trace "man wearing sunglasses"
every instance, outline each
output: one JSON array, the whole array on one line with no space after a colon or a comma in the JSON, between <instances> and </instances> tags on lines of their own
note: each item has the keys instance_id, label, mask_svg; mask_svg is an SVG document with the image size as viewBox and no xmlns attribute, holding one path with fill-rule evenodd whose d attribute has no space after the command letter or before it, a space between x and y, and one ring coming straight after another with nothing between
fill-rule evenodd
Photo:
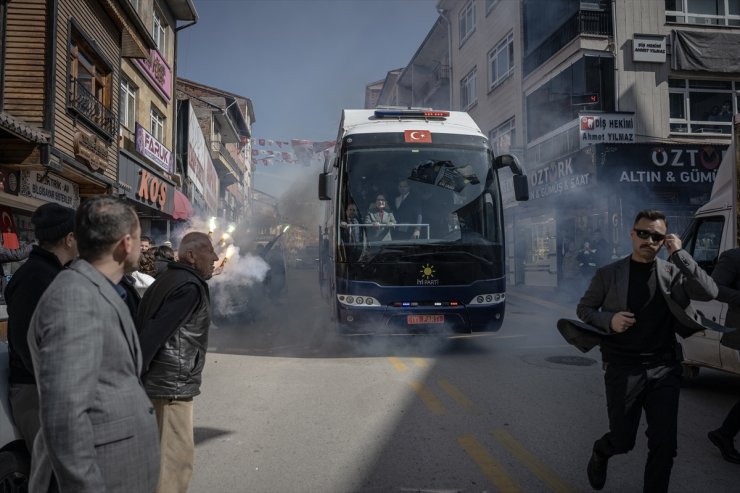
<instances>
[{"instance_id":1,"label":"man wearing sunglasses","mask_svg":"<svg viewBox=\"0 0 740 493\"><path fill-rule=\"evenodd\" d=\"M681 373L681 347L675 336L676 332L684 338L705 329L699 322L700 318L690 304L691 299L710 300L717 296L718 289L711 277L698 266L690 255L681 249L683 243L676 235L668 234L665 214L654 210L643 210L637 214L631 231L632 255L598 269L577 307L577 315L582 321L601 330L600 348L605 369L605 387L609 424L609 431L595 442L587 470L589 482L595 490L603 489L606 479L608 460L611 456L630 451L634 446L643 408L647 420L648 456L644 474L644 492L667 492L677 445L677 420ZM655 257L664 245L668 254L668 261Z\"/></svg>"}]
</instances>

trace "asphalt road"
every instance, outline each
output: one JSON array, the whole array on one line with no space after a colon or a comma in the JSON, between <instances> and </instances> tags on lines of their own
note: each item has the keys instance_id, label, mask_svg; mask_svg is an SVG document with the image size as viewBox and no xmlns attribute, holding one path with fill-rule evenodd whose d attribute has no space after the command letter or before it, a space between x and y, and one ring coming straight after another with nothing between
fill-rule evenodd
<instances>
[{"instance_id":1,"label":"asphalt road","mask_svg":"<svg viewBox=\"0 0 740 493\"><path fill-rule=\"evenodd\" d=\"M564 343L554 327L556 318L573 316L573 305L528 290L510 289L504 326L498 333L470 337L442 338L431 336L338 337L330 330L316 284L316 271L289 271L288 291L280 299L260 300L260 314L220 322L212 334L201 394L195 401L196 466L190 492L494 492L549 492L590 491L585 471L593 441L607 430L602 371L598 351L583 354ZM705 436L708 430L716 428L740 392L740 378L703 370L696 379L685 382L680 409L679 449L672 478L671 492L737 492L738 466L724 462ZM643 422L634 451L611 459L605 492L641 492L646 451Z\"/></svg>"}]
</instances>

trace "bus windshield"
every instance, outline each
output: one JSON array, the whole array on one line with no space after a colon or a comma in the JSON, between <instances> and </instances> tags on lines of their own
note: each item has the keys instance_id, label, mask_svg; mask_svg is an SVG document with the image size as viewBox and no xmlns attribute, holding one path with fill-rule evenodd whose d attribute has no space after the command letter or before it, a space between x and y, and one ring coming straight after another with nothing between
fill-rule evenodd
<instances>
[{"instance_id":1,"label":"bus windshield","mask_svg":"<svg viewBox=\"0 0 740 493\"><path fill-rule=\"evenodd\" d=\"M447 250L488 258L491 246L503 246L502 216L497 177L491 166L490 155L484 146L466 147L460 146L428 145L416 147L387 145L347 150L340 163L341 190L339 205L339 242L344 249L354 251L348 257L362 258L375 257L378 251L409 253Z\"/></svg>"}]
</instances>

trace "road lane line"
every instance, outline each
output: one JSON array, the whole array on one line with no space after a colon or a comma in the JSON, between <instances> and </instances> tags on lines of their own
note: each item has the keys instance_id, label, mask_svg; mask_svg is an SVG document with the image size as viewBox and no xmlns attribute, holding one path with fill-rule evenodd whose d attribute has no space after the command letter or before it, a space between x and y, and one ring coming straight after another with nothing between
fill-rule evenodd
<instances>
[{"instance_id":1,"label":"road lane line","mask_svg":"<svg viewBox=\"0 0 740 493\"><path fill-rule=\"evenodd\" d=\"M516 459L526 466L526 467L555 493L573 493L577 490L563 481L557 474L528 450L509 433L503 429L495 429L490 433L509 450Z\"/></svg>"},{"instance_id":2,"label":"road lane line","mask_svg":"<svg viewBox=\"0 0 740 493\"><path fill-rule=\"evenodd\" d=\"M474 406L473 402L469 399L459 390L445 379L442 379L437 382L439 386L459 404L466 409L470 411L474 411Z\"/></svg>"},{"instance_id":3,"label":"road lane line","mask_svg":"<svg viewBox=\"0 0 740 493\"><path fill-rule=\"evenodd\" d=\"M523 492L514 479L510 476L499 462L471 435L465 435L457 439L460 446L469 455L482 471L487 478L495 485L498 491L505 493Z\"/></svg>"},{"instance_id":4,"label":"road lane line","mask_svg":"<svg viewBox=\"0 0 740 493\"><path fill-rule=\"evenodd\" d=\"M417 381L410 382L411 386L417 394L434 415L444 415L446 411L443 405L435 395L421 383Z\"/></svg>"},{"instance_id":5,"label":"road lane line","mask_svg":"<svg viewBox=\"0 0 740 493\"><path fill-rule=\"evenodd\" d=\"M388 357L389 362L392 364L397 371L404 371L408 370L408 367L397 357Z\"/></svg>"},{"instance_id":6,"label":"road lane line","mask_svg":"<svg viewBox=\"0 0 740 493\"><path fill-rule=\"evenodd\" d=\"M416 366L420 367L421 368L425 368L429 366L429 364L427 360L423 358L422 358L414 357L416 358L412 358L412 360Z\"/></svg>"}]
</instances>

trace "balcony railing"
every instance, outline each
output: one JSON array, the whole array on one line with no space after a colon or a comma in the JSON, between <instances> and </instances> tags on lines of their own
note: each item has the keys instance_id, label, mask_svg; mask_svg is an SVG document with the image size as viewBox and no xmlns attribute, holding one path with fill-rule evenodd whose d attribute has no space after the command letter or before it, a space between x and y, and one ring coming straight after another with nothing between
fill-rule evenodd
<instances>
[{"instance_id":1,"label":"balcony railing","mask_svg":"<svg viewBox=\"0 0 740 493\"><path fill-rule=\"evenodd\" d=\"M217 166L216 167L220 180L228 185L229 184L239 182L241 173L239 165L226 148L224 144L219 140L211 140L209 144L212 159Z\"/></svg>"},{"instance_id":2,"label":"balcony railing","mask_svg":"<svg viewBox=\"0 0 740 493\"><path fill-rule=\"evenodd\" d=\"M115 136L119 126L118 117L112 112L101 102L85 87L74 78L70 78L69 101L69 105L72 109L100 131L112 139Z\"/></svg>"},{"instance_id":3,"label":"balcony railing","mask_svg":"<svg viewBox=\"0 0 740 493\"><path fill-rule=\"evenodd\" d=\"M450 67L448 64L444 64L438 63L433 70L433 77L436 82L443 80L449 80L450 76Z\"/></svg>"},{"instance_id":4,"label":"balcony railing","mask_svg":"<svg viewBox=\"0 0 740 493\"><path fill-rule=\"evenodd\" d=\"M551 35L540 44L537 48L524 58L523 66L525 76L542 64L573 39L580 35L612 35L612 22L610 10L599 11L589 10L580 10L570 18Z\"/></svg>"}]
</instances>

